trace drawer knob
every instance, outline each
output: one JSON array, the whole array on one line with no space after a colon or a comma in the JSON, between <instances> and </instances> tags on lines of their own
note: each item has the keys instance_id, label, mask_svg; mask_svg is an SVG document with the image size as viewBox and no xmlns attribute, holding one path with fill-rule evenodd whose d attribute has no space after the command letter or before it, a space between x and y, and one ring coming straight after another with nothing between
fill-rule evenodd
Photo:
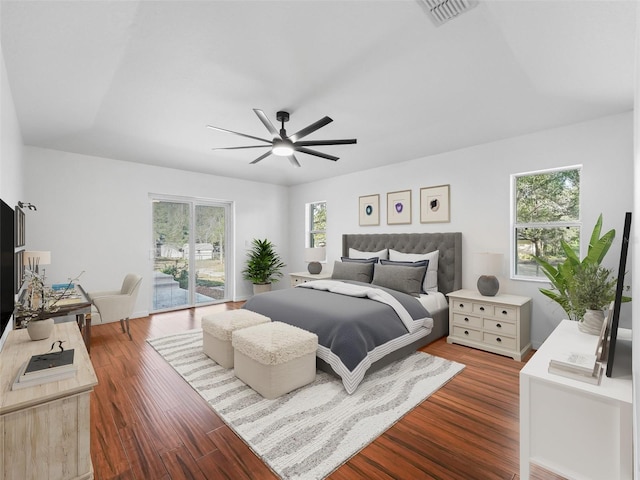
<instances>
[{"instance_id":1,"label":"drawer knob","mask_svg":"<svg viewBox=\"0 0 640 480\"><path fill-rule=\"evenodd\" d=\"M503 310L502 313L503 315L507 315L508 312L505 310Z\"/></svg>"},{"instance_id":2,"label":"drawer knob","mask_svg":"<svg viewBox=\"0 0 640 480\"><path fill-rule=\"evenodd\" d=\"M465 322L469 322L469 321L468 317L465 317L464 320Z\"/></svg>"},{"instance_id":3,"label":"drawer knob","mask_svg":"<svg viewBox=\"0 0 640 480\"><path fill-rule=\"evenodd\" d=\"M464 304L462 303L460 303L459 306L460 308L464 308Z\"/></svg>"},{"instance_id":4,"label":"drawer knob","mask_svg":"<svg viewBox=\"0 0 640 480\"><path fill-rule=\"evenodd\" d=\"M465 335L469 335L469 333L466 329L464 332Z\"/></svg>"},{"instance_id":5,"label":"drawer knob","mask_svg":"<svg viewBox=\"0 0 640 480\"><path fill-rule=\"evenodd\" d=\"M497 323L496 326L497 328L501 328L503 326L499 323Z\"/></svg>"},{"instance_id":6,"label":"drawer knob","mask_svg":"<svg viewBox=\"0 0 640 480\"><path fill-rule=\"evenodd\" d=\"M499 344L501 341L502 341L500 337L497 337L496 340Z\"/></svg>"},{"instance_id":7,"label":"drawer knob","mask_svg":"<svg viewBox=\"0 0 640 480\"><path fill-rule=\"evenodd\" d=\"M480 309L480 311L484 311L485 309L485 308L481 306Z\"/></svg>"}]
</instances>

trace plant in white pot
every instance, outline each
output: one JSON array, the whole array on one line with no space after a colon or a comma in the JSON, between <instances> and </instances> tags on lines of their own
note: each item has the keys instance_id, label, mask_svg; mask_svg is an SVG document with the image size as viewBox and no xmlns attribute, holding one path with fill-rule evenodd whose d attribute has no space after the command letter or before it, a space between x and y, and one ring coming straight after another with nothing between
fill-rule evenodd
<instances>
[{"instance_id":1,"label":"plant in white pot","mask_svg":"<svg viewBox=\"0 0 640 480\"><path fill-rule=\"evenodd\" d=\"M569 283L569 298L578 318L582 319L578 326L581 331L596 335L600 333L604 319L604 310L615 298L617 281L612 274L612 270L593 263L587 263L578 267Z\"/></svg>"},{"instance_id":2,"label":"plant in white pot","mask_svg":"<svg viewBox=\"0 0 640 480\"><path fill-rule=\"evenodd\" d=\"M254 293L260 293L271 290L271 284L279 280L284 275L281 271L286 265L283 263L281 258L275 250L275 246L269 240L254 239L252 243L252 248L247 253L247 260L246 267L242 272L244 280L250 280L254 286Z\"/></svg>"}]
</instances>

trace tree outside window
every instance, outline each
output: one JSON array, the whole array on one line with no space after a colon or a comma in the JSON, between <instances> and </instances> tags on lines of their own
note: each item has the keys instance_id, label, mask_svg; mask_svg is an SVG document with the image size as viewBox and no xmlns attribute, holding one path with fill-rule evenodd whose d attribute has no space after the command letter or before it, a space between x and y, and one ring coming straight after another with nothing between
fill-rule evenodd
<instances>
[{"instance_id":1,"label":"tree outside window","mask_svg":"<svg viewBox=\"0 0 640 480\"><path fill-rule=\"evenodd\" d=\"M540 257L555 266L565 260L566 256L561 246L562 239L580 256L580 181L581 167L569 167L571 168L512 175L514 201L513 236L514 234L513 268L514 278L529 279L546 279L545 275L534 260L534 256Z\"/></svg>"},{"instance_id":2,"label":"tree outside window","mask_svg":"<svg viewBox=\"0 0 640 480\"><path fill-rule=\"evenodd\" d=\"M307 204L307 241L308 247L322 247L326 246L326 225L327 219L326 202L316 202Z\"/></svg>"}]
</instances>

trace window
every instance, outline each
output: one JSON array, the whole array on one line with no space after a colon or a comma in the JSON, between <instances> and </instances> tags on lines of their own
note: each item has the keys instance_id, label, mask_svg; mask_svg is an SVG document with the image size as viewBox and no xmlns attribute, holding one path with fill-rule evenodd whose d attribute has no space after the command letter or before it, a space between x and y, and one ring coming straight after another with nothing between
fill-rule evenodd
<instances>
[{"instance_id":1,"label":"window","mask_svg":"<svg viewBox=\"0 0 640 480\"><path fill-rule=\"evenodd\" d=\"M306 247L322 247L326 246L326 223L327 219L326 208L326 202L322 201L306 204Z\"/></svg>"},{"instance_id":2,"label":"window","mask_svg":"<svg viewBox=\"0 0 640 480\"><path fill-rule=\"evenodd\" d=\"M513 201L512 218L512 277L517 279L546 280L545 275L533 257L538 256L555 266L564 261L566 257L561 245L561 240L565 241L576 254L580 256L580 186L581 166L512 175L512 197Z\"/></svg>"}]
</instances>

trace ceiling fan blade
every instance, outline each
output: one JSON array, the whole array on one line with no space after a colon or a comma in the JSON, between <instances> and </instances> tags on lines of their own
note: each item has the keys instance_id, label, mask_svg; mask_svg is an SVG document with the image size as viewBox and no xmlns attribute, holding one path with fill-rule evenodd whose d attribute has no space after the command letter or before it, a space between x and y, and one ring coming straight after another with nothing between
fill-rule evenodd
<instances>
[{"instance_id":1,"label":"ceiling fan blade","mask_svg":"<svg viewBox=\"0 0 640 480\"><path fill-rule=\"evenodd\" d=\"M207 124L207 128L227 133L230 133L244 137L249 138L256 140L265 142L271 144L273 140L267 140L262 138L249 135L217 127L212 126Z\"/></svg>"},{"instance_id":2,"label":"ceiling fan blade","mask_svg":"<svg viewBox=\"0 0 640 480\"><path fill-rule=\"evenodd\" d=\"M291 154L293 155L288 156L289 159L292 165L296 167L300 167L301 166L299 162L295 156L295 155Z\"/></svg>"},{"instance_id":3,"label":"ceiling fan blade","mask_svg":"<svg viewBox=\"0 0 640 480\"><path fill-rule=\"evenodd\" d=\"M358 139L341 139L339 140L329 140L301 141L295 142L295 145L300 146L309 146L332 145L356 144Z\"/></svg>"},{"instance_id":4,"label":"ceiling fan blade","mask_svg":"<svg viewBox=\"0 0 640 480\"><path fill-rule=\"evenodd\" d=\"M312 133L333 121L330 117L326 116L325 117L290 136L291 141L295 142L300 139Z\"/></svg>"},{"instance_id":5,"label":"ceiling fan blade","mask_svg":"<svg viewBox=\"0 0 640 480\"><path fill-rule=\"evenodd\" d=\"M259 162L272 154L272 152L270 149L269 151L249 163L251 164L255 164Z\"/></svg>"},{"instance_id":6,"label":"ceiling fan blade","mask_svg":"<svg viewBox=\"0 0 640 480\"><path fill-rule=\"evenodd\" d=\"M294 150L311 155L317 156L323 158L334 161L336 161L340 158L338 157L313 150L303 147L299 147L296 145Z\"/></svg>"},{"instance_id":7,"label":"ceiling fan blade","mask_svg":"<svg viewBox=\"0 0 640 480\"><path fill-rule=\"evenodd\" d=\"M230 150L243 149L258 148L262 148L271 147L271 145L256 145L252 146L247 146L227 147L222 147L212 148L212 150Z\"/></svg>"},{"instance_id":8,"label":"ceiling fan blade","mask_svg":"<svg viewBox=\"0 0 640 480\"><path fill-rule=\"evenodd\" d=\"M253 110L267 129L271 135L275 138L281 138L281 137L276 129L262 110L257 109L253 109Z\"/></svg>"}]
</instances>

